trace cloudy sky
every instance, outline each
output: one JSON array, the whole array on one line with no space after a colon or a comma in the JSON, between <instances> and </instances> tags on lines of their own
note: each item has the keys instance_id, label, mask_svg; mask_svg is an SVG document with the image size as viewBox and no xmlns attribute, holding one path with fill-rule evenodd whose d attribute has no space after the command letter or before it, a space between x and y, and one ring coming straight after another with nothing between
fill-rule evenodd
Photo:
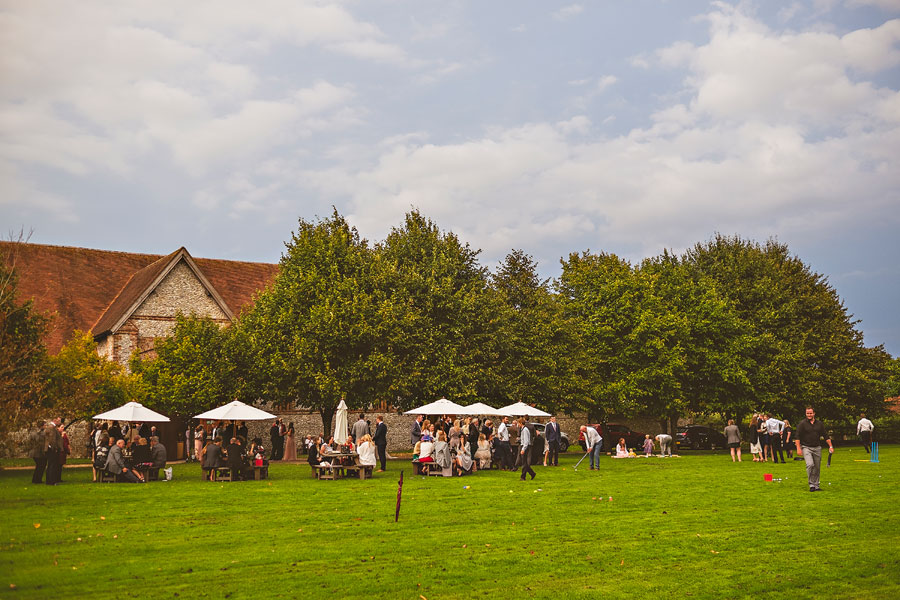
<instances>
[{"instance_id":1,"label":"cloudy sky","mask_svg":"<svg viewBox=\"0 0 900 600\"><path fill-rule=\"evenodd\" d=\"M636 261L667 248L677 251L720 232L763 241L774 236L832 282L866 334L866 342L900 355L900 0L843 0L716 2L693 0L550 1L292 0L77 2L0 0L0 224L10 231L24 227L33 242L163 254L185 245L194 256L276 262L298 219L326 216L334 205L370 240L381 240L412 206L482 251L482 262L493 269L512 247L532 254L547 277L559 275L559 259L576 250L608 251Z\"/></svg>"}]
</instances>

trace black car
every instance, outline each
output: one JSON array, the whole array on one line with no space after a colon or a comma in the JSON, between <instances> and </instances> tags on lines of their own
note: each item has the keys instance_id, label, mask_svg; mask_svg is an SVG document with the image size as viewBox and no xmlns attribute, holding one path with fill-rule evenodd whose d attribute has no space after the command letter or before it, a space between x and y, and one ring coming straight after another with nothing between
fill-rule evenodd
<instances>
[{"instance_id":1,"label":"black car","mask_svg":"<svg viewBox=\"0 0 900 600\"><path fill-rule=\"evenodd\" d=\"M682 449L689 448L693 450L722 448L726 447L726 439L723 433L706 426L693 425L683 427L679 427L676 431L674 438L674 442L676 449Z\"/></svg>"},{"instance_id":2,"label":"black car","mask_svg":"<svg viewBox=\"0 0 900 600\"><path fill-rule=\"evenodd\" d=\"M560 452L566 452L570 446L570 442L568 437L566 433L560 430L560 437L559 448ZM537 432L540 436L544 437L545 424L541 423L531 423L535 428Z\"/></svg>"}]
</instances>

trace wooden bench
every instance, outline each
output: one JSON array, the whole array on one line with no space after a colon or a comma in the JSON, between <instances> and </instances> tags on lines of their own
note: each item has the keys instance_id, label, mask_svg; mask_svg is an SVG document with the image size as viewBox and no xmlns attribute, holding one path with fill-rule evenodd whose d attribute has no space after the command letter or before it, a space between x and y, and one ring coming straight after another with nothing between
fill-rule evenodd
<instances>
[{"instance_id":1,"label":"wooden bench","mask_svg":"<svg viewBox=\"0 0 900 600\"><path fill-rule=\"evenodd\" d=\"M313 474L316 479L323 480L333 480L336 478L336 474L334 468L326 465L312 465Z\"/></svg>"},{"instance_id":2,"label":"wooden bench","mask_svg":"<svg viewBox=\"0 0 900 600\"><path fill-rule=\"evenodd\" d=\"M213 476L213 481L234 481L232 472L230 468L226 467L218 467L213 470L212 474Z\"/></svg>"}]
</instances>

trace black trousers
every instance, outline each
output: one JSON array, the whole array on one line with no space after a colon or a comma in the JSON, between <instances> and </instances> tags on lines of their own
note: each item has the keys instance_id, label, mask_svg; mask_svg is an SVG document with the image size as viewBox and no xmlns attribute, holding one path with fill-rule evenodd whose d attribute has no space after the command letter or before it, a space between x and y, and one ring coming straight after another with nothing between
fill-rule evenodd
<instances>
[{"instance_id":1,"label":"black trousers","mask_svg":"<svg viewBox=\"0 0 900 600\"><path fill-rule=\"evenodd\" d=\"M384 445L377 445L376 448L378 458L381 466L381 470L386 470L386 444Z\"/></svg>"},{"instance_id":2,"label":"black trousers","mask_svg":"<svg viewBox=\"0 0 900 600\"><path fill-rule=\"evenodd\" d=\"M45 483L48 485L52 485L59 482L61 467L59 460L59 453L50 449L47 454L46 463L46 476Z\"/></svg>"},{"instance_id":3,"label":"black trousers","mask_svg":"<svg viewBox=\"0 0 900 600\"><path fill-rule=\"evenodd\" d=\"M870 453L871 439L871 431L861 431L859 435L860 439L863 444L865 448L867 453Z\"/></svg>"},{"instance_id":4,"label":"black trousers","mask_svg":"<svg viewBox=\"0 0 900 600\"><path fill-rule=\"evenodd\" d=\"M506 469L510 469L512 466L511 449L509 441L500 441L498 445L499 461L501 468Z\"/></svg>"},{"instance_id":5,"label":"black trousers","mask_svg":"<svg viewBox=\"0 0 900 600\"><path fill-rule=\"evenodd\" d=\"M769 442L771 446L772 450L772 455L773 461L777 463L780 456L780 460L783 464L785 462L783 453L782 448L782 442L780 434L769 434Z\"/></svg>"},{"instance_id":6,"label":"black trousers","mask_svg":"<svg viewBox=\"0 0 900 600\"><path fill-rule=\"evenodd\" d=\"M32 483L39 484L43 482L44 473L46 469L47 463L47 457L41 457L39 458L34 458L35 466L32 478Z\"/></svg>"},{"instance_id":7,"label":"black trousers","mask_svg":"<svg viewBox=\"0 0 900 600\"><path fill-rule=\"evenodd\" d=\"M559 450L559 440L548 441L549 448L548 461L547 459L548 465L558 466Z\"/></svg>"},{"instance_id":8,"label":"black trousers","mask_svg":"<svg viewBox=\"0 0 900 600\"><path fill-rule=\"evenodd\" d=\"M526 480L526 474L531 474L532 480L536 474L533 470L531 466L531 453L532 447L530 446L525 448L523 453L520 456L522 463L521 480Z\"/></svg>"}]
</instances>

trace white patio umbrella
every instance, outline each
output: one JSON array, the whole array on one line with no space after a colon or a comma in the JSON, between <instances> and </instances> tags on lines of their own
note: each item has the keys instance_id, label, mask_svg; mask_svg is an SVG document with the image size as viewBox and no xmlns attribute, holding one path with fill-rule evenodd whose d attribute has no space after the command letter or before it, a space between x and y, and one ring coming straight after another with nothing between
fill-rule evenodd
<instances>
[{"instance_id":1,"label":"white patio umbrella","mask_svg":"<svg viewBox=\"0 0 900 600\"><path fill-rule=\"evenodd\" d=\"M335 421L334 439L337 444L342 444L348 439L348 418L347 414L348 410L343 398L339 404L336 412Z\"/></svg>"},{"instance_id":2,"label":"white patio umbrella","mask_svg":"<svg viewBox=\"0 0 900 600\"><path fill-rule=\"evenodd\" d=\"M195 419L218 420L264 420L277 418L277 416L236 400L230 403L205 412L194 416Z\"/></svg>"},{"instance_id":3,"label":"white patio umbrella","mask_svg":"<svg viewBox=\"0 0 900 600\"><path fill-rule=\"evenodd\" d=\"M508 416L518 416L541 417L547 417L552 416L546 412L528 405L522 402L518 402L498 409L501 415Z\"/></svg>"},{"instance_id":4,"label":"white patio umbrella","mask_svg":"<svg viewBox=\"0 0 900 600\"><path fill-rule=\"evenodd\" d=\"M500 414L498 410L490 406L480 402L477 402L464 407L465 411L457 414L466 415L498 415Z\"/></svg>"},{"instance_id":5,"label":"white patio umbrella","mask_svg":"<svg viewBox=\"0 0 900 600\"><path fill-rule=\"evenodd\" d=\"M106 412L96 415L92 418L102 420L115 420L134 423L135 422L170 422L169 418L163 415L145 407L141 404L136 402L129 402L124 405Z\"/></svg>"},{"instance_id":6,"label":"white patio umbrella","mask_svg":"<svg viewBox=\"0 0 900 600\"><path fill-rule=\"evenodd\" d=\"M443 398L436 401L406 412L403 414L412 415L424 414L422 415L442 414L459 415L468 413L464 412L467 408Z\"/></svg>"}]
</instances>

